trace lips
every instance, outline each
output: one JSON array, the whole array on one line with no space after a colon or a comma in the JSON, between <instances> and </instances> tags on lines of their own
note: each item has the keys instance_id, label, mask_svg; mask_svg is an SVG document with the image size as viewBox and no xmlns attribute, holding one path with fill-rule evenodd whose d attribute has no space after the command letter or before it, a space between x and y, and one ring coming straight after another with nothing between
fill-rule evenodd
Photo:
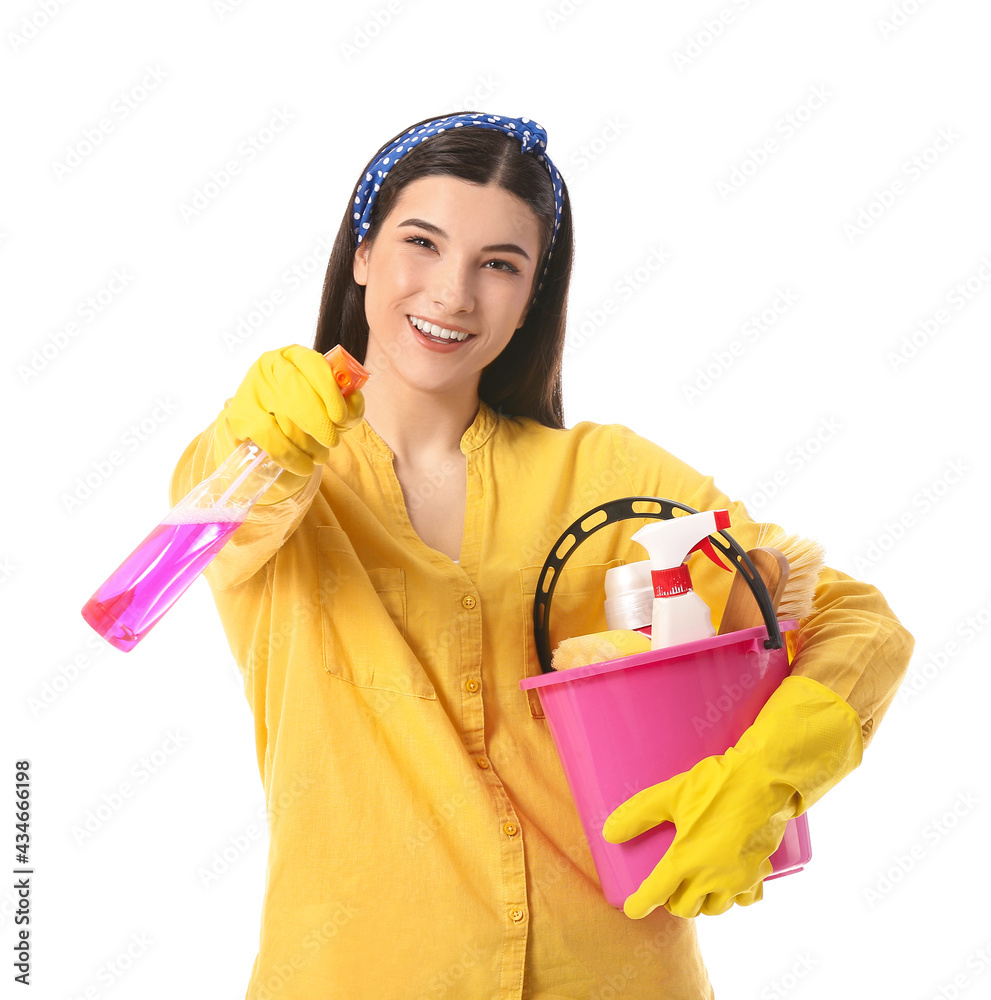
<instances>
[{"instance_id":1,"label":"lips","mask_svg":"<svg viewBox=\"0 0 991 1000\"><path fill-rule=\"evenodd\" d=\"M448 343L460 343L474 335L467 331L444 327L413 315L408 315L408 321L428 339L439 344Z\"/></svg>"}]
</instances>

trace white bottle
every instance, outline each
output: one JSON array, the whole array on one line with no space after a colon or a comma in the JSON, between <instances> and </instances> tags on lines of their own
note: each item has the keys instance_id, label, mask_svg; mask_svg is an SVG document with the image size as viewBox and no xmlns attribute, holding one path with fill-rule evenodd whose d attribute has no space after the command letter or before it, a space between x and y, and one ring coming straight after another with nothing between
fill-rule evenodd
<instances>
[{"instance_id":1,"label":"white bottle","mask_svg":"<svg viewBox=\"0 0 991 1000\"><path fill-rule=\"evenodd\" d=\"M688 567L683 563L694 550L700 549L722 568L728 569L716 556L708 537L716 531L730 526L728 510L704 512L652 522L631 536L648 551L654 592L651 629L651 646L653 650L712 637L715 633L708 606L693 590Z\"/></svg>"}]
</instances>

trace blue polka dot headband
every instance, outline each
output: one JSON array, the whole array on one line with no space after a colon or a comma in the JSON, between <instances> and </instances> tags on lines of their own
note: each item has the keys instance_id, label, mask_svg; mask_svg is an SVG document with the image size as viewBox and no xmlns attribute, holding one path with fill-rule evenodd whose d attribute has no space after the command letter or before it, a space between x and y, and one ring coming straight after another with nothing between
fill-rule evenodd
<instances>
[{"instance_id":1,"label":"blue polka dot headband","mask_svg":"<svg viewBox=\"0 0 991 1000\"><path fill-rule=\"evenodd\" d=\"M560 174L546 154L547 134L539 124L527 118L512 119L501 116L476 113L448 116L430 121L420 126L411 128L382 152L367 168L354 200L354 232L359 246L370 225L370 217L377 193L389 171L401 157L432 137L451 129L466 127L478 127L500 130L520 141L522 153L531 152L547 169L552 181L555 204L555 220L544 270L538 288L539 292L546 277L563 210L562 183Z\"/></svg>"}]
</instances>

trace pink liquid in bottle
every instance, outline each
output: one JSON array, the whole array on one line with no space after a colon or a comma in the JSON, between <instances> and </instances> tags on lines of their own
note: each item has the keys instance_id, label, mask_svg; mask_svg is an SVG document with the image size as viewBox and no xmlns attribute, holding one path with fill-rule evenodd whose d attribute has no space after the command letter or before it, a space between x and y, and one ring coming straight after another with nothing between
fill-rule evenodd
<instances>
[{"instance_id":1,"label":"pink liquid in bottle","mask_svg":"<svg viewBox=\"0 0 991 1000\"><path fill-rule=\"evenodd\" d=\"M242 520L221 521L217 509L174 514L175 524L166 519L151 532L87 602L82 611L83 618L113 646L124 651L132 649L185 591L223 546L229 537L241 524Z\"/></svg>"}]
</instances>

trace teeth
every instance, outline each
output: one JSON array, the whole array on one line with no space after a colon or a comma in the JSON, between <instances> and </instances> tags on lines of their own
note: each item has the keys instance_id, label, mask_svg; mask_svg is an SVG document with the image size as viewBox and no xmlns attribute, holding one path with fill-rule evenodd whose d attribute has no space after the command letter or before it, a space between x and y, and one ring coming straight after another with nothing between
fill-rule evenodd
<instances>
[{"instance_id":1,"label":"teeth","mask_svg":"<svg viewBox=\"0 0 991 1000\"><path fill-rule=\"evenodd\" d=\"M432 324L417 317L413 316L409 316L409 320L420 330L425 334L438 339L453 340L460 342L465 340L469 335L463 332L453 331L443 328L436 324Z\"/></svg>"}]
</instances>

